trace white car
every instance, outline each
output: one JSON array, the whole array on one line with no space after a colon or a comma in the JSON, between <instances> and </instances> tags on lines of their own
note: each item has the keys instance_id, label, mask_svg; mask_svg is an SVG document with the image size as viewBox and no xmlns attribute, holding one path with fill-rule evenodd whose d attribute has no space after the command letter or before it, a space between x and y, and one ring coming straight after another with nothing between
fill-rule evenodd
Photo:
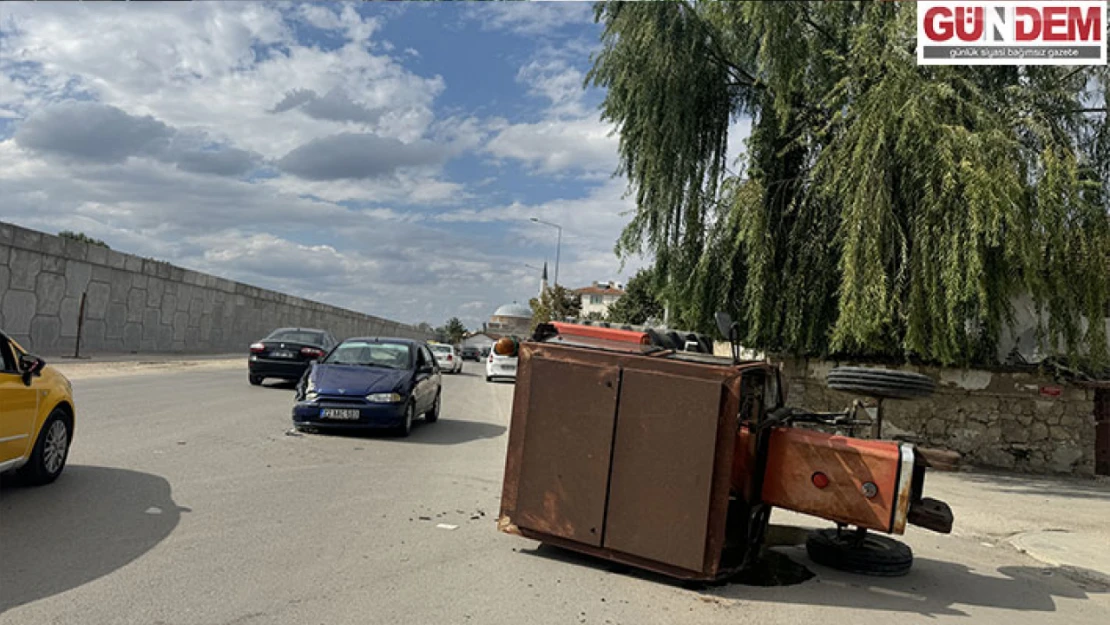
<instances>
[{"instance_id":1,"label":"white car","mask_svg":"<svg viewBox=\"0 0 1110 625\"><path fill-rule=\"evenodd\" d=\"M461 355L457 352L453 346L445 344L430 344L429 346L435 358L440 369L445 373L457 374L461 372L463 367Z\"/></svg>"},{"instance_id":2,"label":"white car","mask_svg":"<svg viewBox=\"0 0 1110 625\"><path fill-rule=\"evenodd\" d=\"M518 356L503 356L496 353L495 350L491 349L486 359L486 374L485 378L488 383L496 378L516 380L518 360Z\"/></svg>"}]
</instances>

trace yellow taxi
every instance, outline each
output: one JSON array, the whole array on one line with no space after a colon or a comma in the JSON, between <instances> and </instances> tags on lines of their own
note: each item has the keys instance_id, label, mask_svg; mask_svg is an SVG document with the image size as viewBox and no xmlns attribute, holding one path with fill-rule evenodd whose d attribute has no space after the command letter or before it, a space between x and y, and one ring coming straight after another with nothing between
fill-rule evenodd
<instances>
[{"instance_id":1,"label":"yellow taxi","mask_svg":"<svg viewBox=\"0 0 1110 625\"><path fill-rule=\"evenodd\" d=\"M0 331L0 473L17 470L25 481L32 484L45 484L55 481L64 468L73 434L75 413L71 384L62 374L47 366L42 359L30 354L13 340Z\"/></svg>"}]
</instances>

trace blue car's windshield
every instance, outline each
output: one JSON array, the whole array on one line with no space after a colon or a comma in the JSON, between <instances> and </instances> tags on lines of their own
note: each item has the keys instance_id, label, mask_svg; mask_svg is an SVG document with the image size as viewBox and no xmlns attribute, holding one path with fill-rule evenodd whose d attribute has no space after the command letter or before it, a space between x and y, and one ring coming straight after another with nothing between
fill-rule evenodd
<instances>
[{"instance_id":1,"label":"blue car's windshield","mask_svg":"<svg viewBox=\"0 0 1110 625\"><path fill-rule=\"evenodd\" d=\"M378 343L362 341L347 341L338 346L323 362L330 364L355 365L382 367L394 369L410 369L412 360L411 355L411 346L404 343Z\"/></svg>"}]
</instances>

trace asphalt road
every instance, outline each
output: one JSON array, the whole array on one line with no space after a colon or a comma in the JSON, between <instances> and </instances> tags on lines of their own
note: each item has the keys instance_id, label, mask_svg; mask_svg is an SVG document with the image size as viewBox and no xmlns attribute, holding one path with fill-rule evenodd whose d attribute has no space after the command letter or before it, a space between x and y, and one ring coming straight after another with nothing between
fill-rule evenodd
<instances>
[{"instance_id":1,"label":"asphalt road","mask_svg":"<svg viewBox=\"0 0 1110 625\"><path fill-rule=\"evenodd\" d=\"M800 585L773 587L731 585L694 591L650 575L621 571L495 531L512 384L485 384L475 363L461 376L445 376L443 414L438 424L418 424L410 438L287 435L292 390L279 387L251 388L242 370L161 371L74 381L80 412L69 468L57 483L43 488L0 488L0 624L160 625L351 624L469 624L855 623L892 617L901 622L964 622L1021 625L1105 623L1110 612L1110 587L967 536L938 536L912 529L906 538L919 556L912 574L900 579L865 578L838 573L809 563L800 547L782 549L817 575Z\"/></svg>"}]
</instances>

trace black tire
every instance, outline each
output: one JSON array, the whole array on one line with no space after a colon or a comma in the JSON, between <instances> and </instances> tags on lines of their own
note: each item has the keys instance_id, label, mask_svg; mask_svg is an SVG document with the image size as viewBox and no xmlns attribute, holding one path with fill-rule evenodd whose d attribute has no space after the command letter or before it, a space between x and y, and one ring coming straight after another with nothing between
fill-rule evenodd
<instances>
[{"instance_id":1,"label":"black tire","mask_svg":"<svg viewBox=\"0 0 1110 625\"><path fill-rule=\"evenodd\" d=\"M60 408L55 408L42 426L28 462L20 469L19 476L29 485L43 485L54 482L64 470L72 437L72 422L66 412ZM60 443L58 437L62 437L60 450L55 446ZM56 454L60 453L60 459Z\"/></svg>"},{"instance_id":2,"label":"black tire","mask_svg":"<svg viewBox=\"0 0 1110 625\"><path fill-rule=\"evenodd\" d=\"M437 421L439 417L441 408L441 392L438 391L432 407L424 416L426 422L433 423Z\"/></svg>"},{"instance_id":3,"label":"black tire","mask_svg":"<svg viewBox=\"0 0 1110 625\"><path fill-rule=\"evenodd\" d=\"M649 337L652 345L657 346L663 349L676 349L668 334L658 332L651 328L644 330Z\"/></svg>"},{"instance_id":4,"label":"black tire","mask_svg":"<svg viewBox=\"0 0 1110 625\"><path fill-rule=\"evenodd\" d=\"M250 385L254 386L258 386L262 384L263 378L259 376L251 374L248 378Z\"/></svg>"},{"instance_id":5,"label":"black tire","mask_svg":"<svg viewBox=\"0 0 1110 625\"><path fill-rule=\"evenodd\" d=\"M492 377L488 375L485 376L485 381L488 383L492 381Z\"/></svg>"},{"instance_id":6,"label":"black tire","mask_svg":"<svg viewBox=\"0 0 1110 625\"><path fill-rule=\"evenodd\" d=\"M697 340L699 344L700 349L702 353L711 355L714 353L713 344L712 340L707 335L697 334Z\"/></svg>"},{"instance_id":7,"label":"black tire","mask_svg":"<svg viewBox=\"0 0 1110 625\"><path fill-rule=\"evenodd\" d=\"M667 336L673 347L671 347L677 351L684 351L685 347L685 341L679 333L673 330L667 331Z\"/></svg>"},{"instance_id":8,"label":"black tire","mask_svg":"<svg viewBox=\"0 0 1110 625\"><path fill-rule=\"evenodd\" d=\"M819 564L843 571L865 575L893 577L907 574L912 566L913 558L912 549L906 544L888 537L868 532L859 540L851 530L839 532L835 528L812 531L806 541L806 548L809 558Z\"/></svg>"},{"instance_id":9,"label":"black tire","mask_svg":"<svg viewBox=\"0 0 1110 625\"><path fill-rule=\"evenodd\" d=\"M401 426L397 427L396 434L400 437L407 437L411 434L412 426L415 416L415 405L411 402L406 405L405 417Z\"/></svg>"},{"instance_id":10,"label":"black tire","mask_svg":"<svg viewBox=\"0 0 1110 625\"><path fill-rule=\"evenodd\" d=\"M881 369L854 367L840 367L830 371L827 378L829 387L836 390L880 398L909 399L927 397L935 391L936 383L929 377L918 373Z\"/></svg>"}]
</instances>

